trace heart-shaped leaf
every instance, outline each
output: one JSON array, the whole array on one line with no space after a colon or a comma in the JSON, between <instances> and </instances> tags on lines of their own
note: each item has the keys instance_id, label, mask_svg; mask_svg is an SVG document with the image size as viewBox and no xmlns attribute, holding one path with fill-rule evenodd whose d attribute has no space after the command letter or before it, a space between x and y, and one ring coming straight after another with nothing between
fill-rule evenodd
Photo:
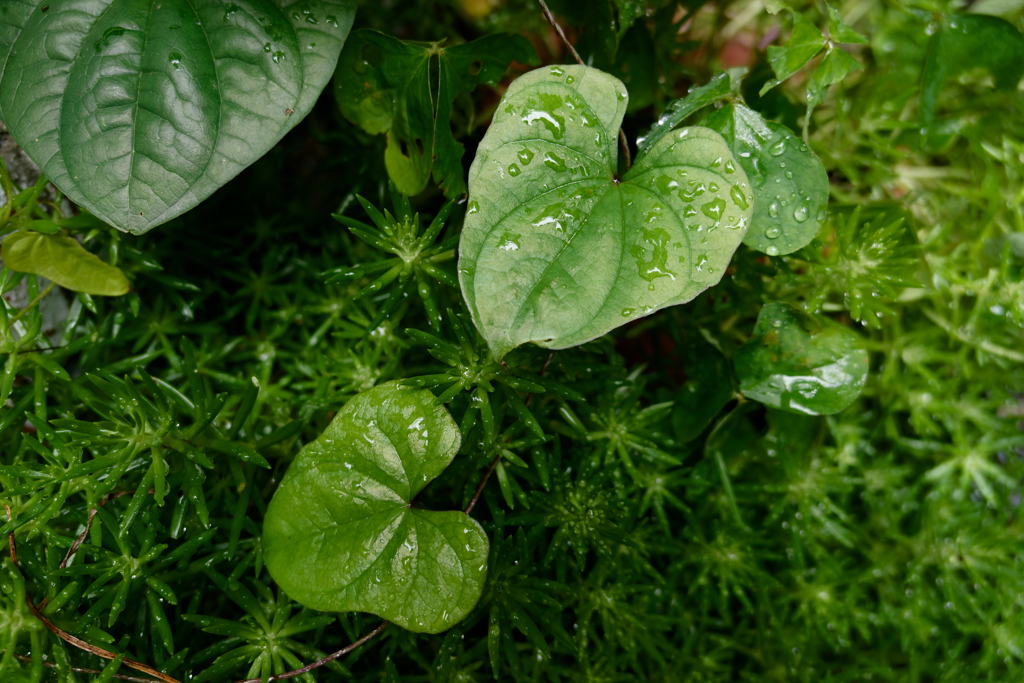
<instances>
[{"instance_id":1,"label":"heart-shaped leaf","mask_svg":"<svg viewBox=\"0 0 1024 683\"><path fill-rule=\"evenodd\" d=\"M0 117L26 152L67 196L110 224L128 232L143 233L196 205L266 152L308 113L331 76L354 17L355 0L24 0L4 1L0 15Z\"/></svg>"},{"instance_id":2,"label":"heart-shaped leaf","mask_svg":"<svg viewBox=\"0 0 1024 683\"><path fill-rule=\"evenodd\" d=\"M754 213L744 243L752 248L770 255L789 254L809 244L820 230L825 218L829 191L828 176L816 155L785 126L764 120L758 113L739 103L729 104L702 120L700 125L709 127L722 134L749 178L754 194Z\"/></svg>"},{"instance_id":3,"label":"heart-shaped leaf","mask_svg":"<svg viewBox=\"0 0 1024 683\"><path fill-rule=\"evenodd\" d=\"M121 270L103 261L87 250L76 240L71 237L27 231L18 231L5 238L2 247L2 258L5 265L18 272L31 273L44 277L67 289L92 295L119 296L129 292L129 282Z\"/></svg>"},{"instance_id":4,"label":"heart-shaped leaf","mask_svg":"<svg viewBox=\"0 0 1024 683\"><path fill-rule=\"evenodd\" d=\"M812 316L785 303L772 303L763 307L758 317L752 337L734 355L734 365L741 392L750 398L770 406L794 412L814 415L836 413L847 407L860 393L866 381L869 360L867 351L860 337L852 330L824 318Z\"/></svg>"},{"instance_id":5,"label":"heart-shaped leaf","mask_svg":"<svg viewBox=\"0 0 1024 683\"><path fill-rule=\"evenodd\" d=\"M526 341L556 350L587 342L631 320L673 304L684 303L720 280L749 223L753 200L747 178L719 133L703 128L681 129L661 138L631 170L617 177L617 135L628 96L620 80L583 65L537 69L514 82L506 93L481 144L470 171L467 215L460 243L460 283L476 324L496 359Z\"/></svg>"},{"instance_id":6,"label":"heart-shaped leaf","mask_svg":"<svg viewBox=\"0 0 1024 683\"><path fill-rule=\"evenodd\" d=\"M442 47L441 43L406 42L371 30L361 30L353 33L342 52L334 83L336 97L343 115L372 134L389 133L385 161L389 175L401 192L411 196L424 190L431 175L449 198L465 194L464 170L461 161L464 149L453 137L450 123L453 102L458 94L471 91L480 83L494 83L500 79L511 62L537 63L536 51L525 37L512 34L492 34L471 42L451 47Z\"/></svg>"},{"instance_id":7,"label":"heart-shaped leaf","mask_svg":"<svg viewBox=\"0 0 1024 683\"><path fill-rule=\"evenodd\" d=\"M485 578L489 543L478 522L460 511L438 512L413 508L410 501L449 465L459 448L460 432L453 419L428 391L387 383L353 398L316 441L304 447L288 470L266 513L263 539L268 570L285 592L304 606L323 611L363 611L376 614L412 631L434 633L444 631L464 618L480 599Z\"/></svg>"}]
</instances>

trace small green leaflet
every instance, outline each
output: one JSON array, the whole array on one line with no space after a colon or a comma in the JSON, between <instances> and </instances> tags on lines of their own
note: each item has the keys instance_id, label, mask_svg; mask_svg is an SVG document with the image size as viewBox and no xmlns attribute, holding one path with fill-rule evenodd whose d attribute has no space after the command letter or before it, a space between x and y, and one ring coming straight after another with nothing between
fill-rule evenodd
<instances>
[{"instance_id":1,"label":"small green leaflet","mask_svg":"<svg viewBox=\"0 0 1024 683\"><path fill-rule=\"evenodd\" d=\"M839 44L855 43L867 44L866 38L848 27L834 8L829 7L829 38L825 38L819 30L799 12L783 5L770 8L773 14L781 9L787 9L793 17L793 29L789 40L782 46L768 46L768 58L777 78L768 81L760 91L762 95L789 78L802 68L825 47L826 55L812 74L807 86L808 106L807 121L815 107L822 102L829 86L841 82L850 72L862 68L861 64L848 53L838 47Z\"/></svg>"},{"instance_id":2,"label":"small green leaflet","mask_svg":"<svg viewBox=\"0 0 1024 683\"><path fill-rule=\"evenodd\" d=\"M822 227L829 194L828 176L816 155L784 125L767 122L756 112L739 103L726 105L701 121L700 125L709 127L721 133L749 178L755 197L753 219L744 241L749 247L773 256L792 253L810 243Z\"/></svg>"},{"instance_id":3,"label":"small green leaflet","mask_svg":"<svg viewBox=\"0 0 1024 683\"><path fill-rule=\"evenodd\" d=\"M460 244L459 281L475 322L496 360L527 341L555 349L581 344L664 307L688 301L720 280L750 221L753 199L747 178L719 133L700 127L680 129L662 137L622 179L616 177L618 130L628 103L624 84L608 74L581 65L538 69L517 79L505 93L469 172L469 204Z\"/></svg>"},{"instance_id":4,"label":"small green leaflet","mask_svg":"<svg viewBox=\"0 0 1024 683\"><path fill-rule=\"evenodd\" d=\"M825 38L817 28L800 13L791 11L793 18L793 28L789 40L782 46L771 46L767 48L769 62L776 75L775 79L770 80L761 88L761 96L796 73L819 52L826 42Z\"/></svg>"},{"instance_id":5,"label":"small green leaflet","mask_svg":"<svg viewBox=\"0 0 1024 683\"><path fill-rule=\"evenodd\" d=\"M390 177L403 194L413 196L424 190L432 174L446 196L454 198L466 192L462 162L463 146L452 137L450 122L453 102L458 94L471 91L480 83L496 83L512 61L535 65L538 58L532 44L522 36L510 34L493 34L469 43L443 48L440 43L405 42L372 30L360 30L353 33L342 52L334 82L335 94L342 114L371 134L388 133L385 163Z\"/></svg>"},{"instance_id":6,"label":"small green leaflet","mask_svg":"<svg viewBox=\"0 0 1024 683\"><path fill-rule=\"evenodd\" d=\"M452 418L428 390L403 387L392 381L358 395L343 408L317 440L303 448L289 468L266 513L263 540L268 571L287 594L305 606L322 611L363 611L373 613L415 632L440 633L462 620L478 602L484 585L489 544L481 525L461 511L439 512L413 508L410 501L449 465L460 447L460 431Z\"/></svg>"},{"instance_id":7,"label":"small green leaflet","mask_svg":"<svg viewBox=\"0 0 1024 683\"><path fill-rule=\"evenodd\" d=\"M120 269L104 262L84 248L78 241L71 237L27 231L18 231L5 238L2 245L2 257L4 264L16 272L31 273L44 277L69 290L92 295L109 296L119 296L129 292L129 282Z\"/></svg>"},{"instance_id":8,"label":"small green leaflet","mask_svg":"<svg viewBox=\"0 0 1024 683\"><path fill-rule=\"evenodd\" d=\"M826 318L810 315L785 303L772 303L763 307L758 317L752 337L737 351L733 361L741 392L748 397L775 408L812 415L837 413L847 407L860 393L866 381L869 360L867 351L861 339L855 332Z\"/></svg>"},{"instance_id":9,"label":"small green leaflet","mask_svg":"<svg viewBox=\"0 0 1024 683\"><path fill-rule=\"evenodd\" d=\"M24 150L68 197L118 229L140 234L190 209L265 153L308 113L329 79L354 17L355 0L65 0L4 0L0 21L0 116Z\"/></svg>"},{"instance_id":10,"label":"small green leaflet","mask_svg":"<svg viewBox=\"0 0 1024 683\"><path fill-rule=\"evenodd\" d=\"M921 123L927 128L935 123L939 94L948 80L979 67L991 73L997 88L1014 91L1024 74L1024 37L1014 25L998 17L970 14L949 16L942 23L930 41L924 67L919 107Z\"/></svg>"}]
</instances>

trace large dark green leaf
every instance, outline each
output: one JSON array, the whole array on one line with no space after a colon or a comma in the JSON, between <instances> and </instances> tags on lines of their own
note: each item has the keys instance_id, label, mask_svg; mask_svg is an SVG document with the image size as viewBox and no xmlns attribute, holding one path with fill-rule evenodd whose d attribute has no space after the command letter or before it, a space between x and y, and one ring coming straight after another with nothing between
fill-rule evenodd
<instances>
[{"instance_id":1,"label":"large dark green leaf","mask_svg":"<svg viewBox=\"0 0 1024 683\"><path fill-rule=\"evenodd\" d=\"M813 316L784 303L771 303L761 309L752 337L735 353L734 364L741 392L750 398L773 407L804 414L831 414L846 408L860 393L866 381L869 361L867 350L859 336L851 330L823 317Z\"/></svg>"},{"instance_id":2,"label":"large dark green leaf","mask_svg":"<svg viewBox=\"0 0 1024 683\"><path fill-rule=\"evenodd\" d=\"M460 245L460 281L475 322L496 359L527 341L555 349L582 344L632 320L670 305L686 302L719 281L748 227L753 200L746 176L719 133L700 127L680 129L662 137L638 163L621 178L617 177L617 136L628 101L624 84L606 73L583 66L541 68L516 80L506 93L481 144L470 171L470 199Z\"/></svg>"},{"instance_id":3,"label":"large dark green leaf","mask_svg":"<svg viewBox=\"0 0 1024 683\"><path fill-rule=\"evenodd\" d=\"M448 197L465 194L466 188L461 160L464 150L452 135L450 124L453 102L459 93L472 91L478 84L497 82L511 62L537 63L537 55L529 41L520 35L493 34L472 42L452 47L442 47L440 43L405 42L371 30L361 30L353 33L341 55L334 83L337 100L342 113L369 133L389 133L385 161L390 176L402 193L413 196L424 190L431 175Z\"/></svg>"},{"instance_id":4,"label":"large dark green leaf","mask_svg":"<svg viewBox=\"0 0 1024 683\"><path fill-rule=\"evenodd\" d=\"M802 141L783 125L765 120L756 112L740 103L727 105L701 121L701 125L707 126L721 133L750 179L754 194L754 214L744 242L753 249L773 255L788 254L809 244L818 233L824 221L829 193L828 177L816 155Z\"/></svg>"},{"instance_id":5,"label":"large dark green leaf","mask_svg":"<svg viewBox=\"0 0 1024 683\"><path fill-rule=\"evenodd\" d=\"M684 366L687 380L675 397L671 419L676 438L681 442L691 441L699 436L710 422L733 397L732 380L728 361L719 350L698 335L694 335L695 339L686 346L684 353Z\"/></svg>"},{"instance_id":6,"label":"large dark green leaf","mask_svg":"<svg viewBox=\"0 0 1024 683\"><path fill-rule=\"evenodd\" d=\"M105 262L86 250L79 242L71 237L27 231L18 231L5 238L2 247L3 263L15 271L35 274L46 278L67 289L92 295L119 296L129 292L129 282L120 269Z\"/></svg>"},{"instance_id":7,"label":"large dark green leaf","mask_svg":"<svg viewBox=\"0 0 1024 683\"><path fill-rule=\"evenodd\" d=\"M935 120L939 93L948 80L975 69L982 69L991 73L997 88L1014 89L1024 75L1024 37L1014 25L995 16L972 15L952 15L944 20L930 42L923 71L920 101L920 117L923 124L929 127Z\"/></svg>"},{"instance_id":8,"label":"large dark green leaf","mask_svg":"<svg viewBox=\"0 0 1024 683\"><path fill-rule=\"evenodd\" d=\"M268 571L289 596L309 607L323 611L362 611L374 613L412 631L434 633L446 630L466 616L482 596L489 546L485 533L477 522L460 511L436 512L410 507L415 496L447 467L459 449L460 429L429 391L387 383L355 397L336 416L323 434L301 451L288 470L267 511L263 535Z\"/></svg>"},{"instance_id":9,"label":"large dark green leaf","mask_svg":"<svg viewBox=\"0 0 1024 683\"><path fill-rule=\"evenodd\" d=\"M68 197L119 229L140 234L187 211L266 152L309 112L330 77L354 16L355 0L3 0L0 15L0 117L27 153Z\"/></svg>"}]
</instances>

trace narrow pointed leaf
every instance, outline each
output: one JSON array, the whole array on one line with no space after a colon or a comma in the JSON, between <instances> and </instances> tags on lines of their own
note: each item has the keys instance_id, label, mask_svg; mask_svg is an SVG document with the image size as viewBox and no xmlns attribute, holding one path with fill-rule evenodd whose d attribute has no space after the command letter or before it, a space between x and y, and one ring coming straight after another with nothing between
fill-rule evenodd
<instances>
[{"instance_id":1,"label":"narrow pointed leaf","mask_svg":"<svg viewBox=\"0 0 1024 683\"><path fill-rule=\"evenodd\" d=\"M129 292L129 282L120 269L105 262L87 250L76 240L70 237L24 231L14 233L4 239L2 249L3 263L18 272L32 273L46 278L67 289L92 295L119 296Z\"/></svg>"}]
</instances>

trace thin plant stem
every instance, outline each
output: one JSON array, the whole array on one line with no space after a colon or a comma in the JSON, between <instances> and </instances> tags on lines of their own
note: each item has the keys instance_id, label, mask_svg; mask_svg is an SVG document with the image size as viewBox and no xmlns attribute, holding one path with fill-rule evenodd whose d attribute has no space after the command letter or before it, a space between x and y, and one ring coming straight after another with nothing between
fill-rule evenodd
<instances>
[{"instance_id":1,"label":"thin plant stem","mask_svg":"<svg viewBox=\"0 0 1024 683\"><path fill-rule=\"evenodd\" d=\"M538 0L541 7L546 18L555 30L578 64L585 67L584 63L572 44L568 40L559 24L557 22L544 0ZM627 171L631 168L631 155L629 149L628 142L623 130L620 127L619 134L619 140L625 163L625 167Z\"/></svg>"},{"instance_id":2,"label":"thin plant stem","mask_svg":"<svg viewBox=\"0 0 1024 683\"><path fill-rule=\"evenodd\" d=\"M8 323L9 326L14 325L24 314L30 310L44 298L55 287L56 283L51 281L49 285L13 317Z\"/></svg>"},{"instance_id":3,"label":"thin plant stem","mask_svg":"<svg viewBox=\"0 0 1024 683\"><path fill-rule=\"evenodd\" d=\"M579 65L584 65L582 60L571 43L567 39L562 29L555 19L553 15L544 0L537 0L541 6L546 18L556 31L563 43L571 53Z\"/></svg>"}]
</instances>

